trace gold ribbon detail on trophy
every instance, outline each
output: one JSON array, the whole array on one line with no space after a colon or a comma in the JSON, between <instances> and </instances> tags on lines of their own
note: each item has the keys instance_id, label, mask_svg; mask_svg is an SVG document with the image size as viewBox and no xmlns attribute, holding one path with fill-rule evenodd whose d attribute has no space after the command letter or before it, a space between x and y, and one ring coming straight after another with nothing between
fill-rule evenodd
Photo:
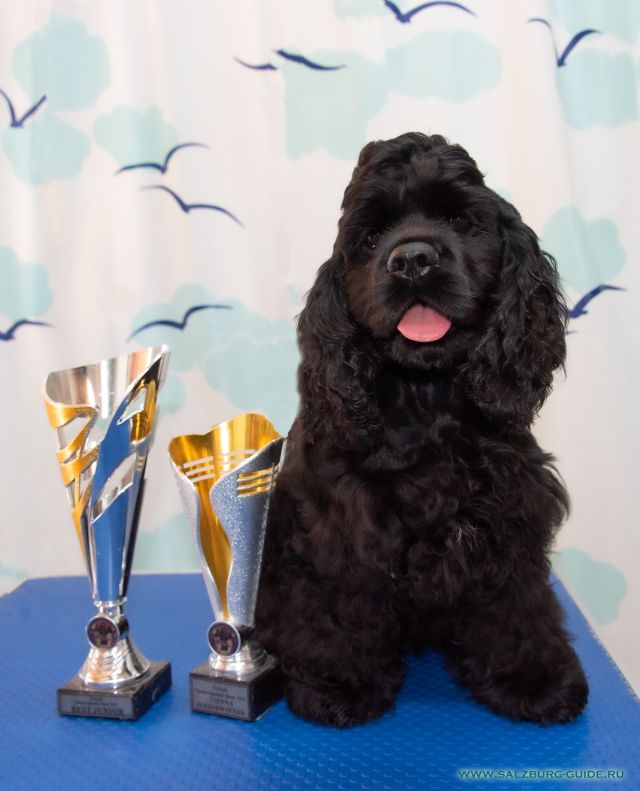
<instances>
[{"instance_id":1,"label":"gold ribbon detail on trophy","mask_svg":"<svg viewBox=\"0 0 640 791\"><path fill-rule=\"evenodd\" d=\"M99 450L96 444L85 452L85 446L89 435L98 415L98 409L87 405L77 406L70 406L45 399L46 409L51 426L59 431L75 420L86 418L86 422L74 437L57 451L57 457L64 485L67 489L70 497L72 516L78 539L87 562L85 541L83 537L83 519L86 515L86 508L91 492L92 485L90 479L82 487L84 474L97 459Z\"/></svg>"}]
</instances>

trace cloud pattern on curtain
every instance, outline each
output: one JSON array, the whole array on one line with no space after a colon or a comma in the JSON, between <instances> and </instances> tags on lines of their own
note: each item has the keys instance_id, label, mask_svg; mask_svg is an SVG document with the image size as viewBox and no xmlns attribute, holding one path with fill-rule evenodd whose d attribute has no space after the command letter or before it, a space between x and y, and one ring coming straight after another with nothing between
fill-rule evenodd
<instances>
[{"instance_id":1,"label":"cloud pattern on curtain","mask_svg":"<svg viewBox=\"0 0 640 791\"><path fill-rule=\"evenodd\" d=\"M621 399L622 383L640 393L638 374L628 373L623 346L640 333L629 317L637 305L638 224L628 209L638 197L637 147L640 5L632 0L531 0L521 3L328 0L311 8L291 0L273 5L247 0L229 6L199 2L83 3L70 0L42 0L13 10L0 35L0 355L4 446L0 531L0 591L33 574L81 572L54 463L54 447L39 402L41 380L50 369L83 363L141 345L167 343L172 348L137 556L137 568L162 571L196 567L196 557L163 454L170 435L202 430L238 411L258 409L269 415L284 433L296 412L294 316L320 262L329 254L340 195L364 142L414 128L447 134L476 155L491 184L521 209L559 263L571 311L569 374L541 421L543 444L558 451L574 497L574 515L558 544L557 569L625 669L638 658L623 632L640 591L627 547L639 537L625 502L634 487L614 484L631 464L631 456L610 473L596 509L588 502L601 466L615 468L620 446L633 431L622 412L612 415L606 432L595 425ZM597 468L587 465L580 451L584 433ZM18 456L29 454L33 469L28 480Z\"/></svg>"}]
</instances>

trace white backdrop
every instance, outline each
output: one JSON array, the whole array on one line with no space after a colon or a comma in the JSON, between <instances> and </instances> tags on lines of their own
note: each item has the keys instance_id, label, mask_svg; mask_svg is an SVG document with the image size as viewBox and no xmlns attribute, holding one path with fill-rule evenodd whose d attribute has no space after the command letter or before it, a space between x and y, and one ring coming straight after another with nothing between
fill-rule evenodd
<instances>
[{"instance_id":1,"label":"white backdrop","mask_svg":"<svg viewBox=\"0 0 640 791\"><path fill-rule=\"evenodd\" d=\"M555 567L631 683L640 690L640 651L637 626L640 527L639 320L639 65L640 3L629 0L467 0L463 3L437 3L402 21L415 3L398 0L396 12L381 0L237 0L233 2L150 0L0 0L0 163L0 590L9 590L27 576L84 573L55 458L55 437L46 420L40 388L47 371L82 364L151 343L168 342L173 353L148 479L136 564L142 570L195 569L195 554L167 462L166 447L173 434L200 432L239 411L259 408L285 432L295 412L296 352L293 319L317 269L331 251L341 197L359 149L366 141L412 130L441 133L469 148L492 186L513 201L559 261L569 302L577 308L571 323L567 380L559 382L536 428L542 445L555 452L573 499L573 514L558 540ZM181 319L190 305L221 304L193 315L183 331L162 325L135 333L146 322ZM199 143L176 151L164 173L150 167L116 171L125 166L162 160L173 145ZM215 204L233 215L205 209L183 212L173 196L158 186L170 188L186 202Z\"/></svg>"}]
</instances>

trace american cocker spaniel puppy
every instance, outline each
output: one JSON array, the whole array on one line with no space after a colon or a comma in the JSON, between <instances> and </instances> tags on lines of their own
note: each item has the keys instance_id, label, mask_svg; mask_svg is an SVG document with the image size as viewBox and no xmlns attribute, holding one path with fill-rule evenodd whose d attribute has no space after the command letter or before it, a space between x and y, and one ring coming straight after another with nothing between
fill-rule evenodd
<instances>
[{"instance_id":1,"label":"american cocker spaniel puppy","mask_svg":"<svg viewBox=\"0 0 640 791\"><path fill-rule=\"evenodd\" d=\"M334 254L320 269L299 320L301 406L289 438L272 505L258 609L258 633L264 645L280 659L287 680L286 697L291 710L307 720L344 727L373 720L392 708L403 679L403 655L428 648L442 653L453 676L477 700L508 717L545 724L570 721L582 712L589 694L585 676L563 624L563 614L549 582L548 550L568 510L568 497L547 453L538 446L529 427L551 389L553 372L564 364L566 311L553 259L539 249L537 238L513 207L488 187L469 153L438 135L408 134L364 147L345 193Z\"/></svg>"}]
</instances>

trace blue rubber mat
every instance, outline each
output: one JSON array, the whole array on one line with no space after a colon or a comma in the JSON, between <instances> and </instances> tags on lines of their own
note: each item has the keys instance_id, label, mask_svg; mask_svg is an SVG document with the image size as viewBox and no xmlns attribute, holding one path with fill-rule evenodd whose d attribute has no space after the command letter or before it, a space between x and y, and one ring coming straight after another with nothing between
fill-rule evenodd
<instances>
[{"instance_id":1,"label":"blue rubber mat","mask_svg":"<svg viewBox=\"0 0 640 791\"><path fill-rule=\"evenodd\" d=\"M173 688L137 723L62 717L56 714L56 689L77 671L87 652L83 629L93 610L86 578L33 579L0 600L0 790L21 789L185 789L323 789L447 789L640 788L640 705L564 590L557 586L589 678L592 696L586 714L574 724L546 727L507 721L470 700L451 680L436 655L409 661L409 673L395 712L372 724L342 732L305 723L292 716L282 701L255 723L243 723L190 712L188 697L188 672L207 656L205 633L211 618L202 578L198 575L133 576L127 609L134 637L148 658L172 660ZM521 771L625 772L623 781L611 778L591 784L575 779L512 780ZM461 780L460 769L502 770L503 780Z\"/></svg>"}]
</instances>

